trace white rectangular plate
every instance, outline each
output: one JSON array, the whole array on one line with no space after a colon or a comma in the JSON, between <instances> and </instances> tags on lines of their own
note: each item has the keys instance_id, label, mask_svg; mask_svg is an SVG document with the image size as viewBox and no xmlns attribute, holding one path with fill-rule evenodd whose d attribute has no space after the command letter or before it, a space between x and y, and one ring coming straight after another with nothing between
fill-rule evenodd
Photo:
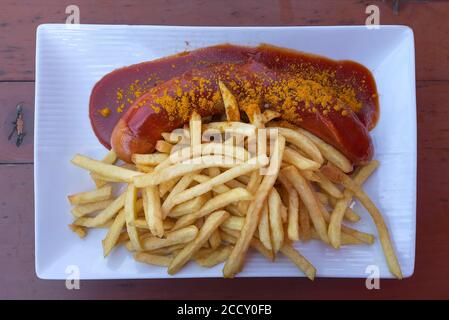
<instances>
[{"instance_id":1,"label":"white rectangular plate","mask_svg":"<svg viewBox=\"0 0 449 320\"><path fill-rule=\"evenodd\" d=\"M36 63L35 132L35 261L37 277L47 279L65 279L68 266L77 265L81 279L149 278L168 278L165 268L148 266L136 262L124 248L114 251L107 259L103 259L101 242L107 230L91 230L86 239L81 240L66 227L72 220L66 195L94 187L87 173L69 163L75 152L101 158L106 152L94 136L88 117L88 101L92 87L103 75L119 67L157 58L183 51L226 42L245 45L271 44L326 56L335 59L349 59L362 63L372 71L375 77L380 95L381 116L378 125L372 133L375 147L375 157L382 165L366 184L366 190L383 213L391 234L404 275L409 277L414 271L416 206L416 120L414 46L413 33L409 28L400 26L382 26L378 29L370 30L363 26L322 27L191 27L81 25L41 25L37 31ZM391 277L378 240L374 246L365 245L346 247L336 250L313 241L307 244L297 244L298 249L317 267L319 277L366 277L370 266L378 266L381 277ZM239 275L243 277L299 277L304 275L282 255L274 263L270 263L257 253L249 252L244 269ZM207 270L191 263L174 277L221 277L222 265ZM366 211L358 205L354 209L362 215L362 220L355 226L361 230L376 234L375 228Z\"/></svg>"}]
</instances>

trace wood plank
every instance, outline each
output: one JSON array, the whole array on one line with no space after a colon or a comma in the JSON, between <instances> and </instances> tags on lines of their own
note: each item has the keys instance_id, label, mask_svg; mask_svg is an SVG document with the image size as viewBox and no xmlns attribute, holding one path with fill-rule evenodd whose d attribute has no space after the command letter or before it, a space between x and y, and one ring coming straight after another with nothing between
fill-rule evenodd
<instances>
[{"instance_id":1,"label":"wood plank","mask_svg":"<svg viewBox=\"0 0 449 320\"><path fill-rule=\"evenodd\" d=\"M449 155L447 144L449 140L449 130L447 126L449 110L444 107L449 99L449 81L429 81L418 83L418 187L416 273L410 278L402 281L381 280L381 290L366 290L364 279L317 279L313 282L303 279L235 279L231 281L222 279L179 279L175 281L162 280L122 281L81 281L81 290L70 291L65 288L64 281L44 281L36 278L34 270L33 165L0 165L0 268L0 274L8 274L8 277L0 277L0 299L9 298L50 298L117 299L121 298L140 299L202 299L207 298L224 299L228 298L265 299L298 299L333 298L346 299L449 298L449 278L444 276L449 267L449 253L447 246L449 235L446 229L449 224L449 172L446 168Z\"/></svg>"},{"instance_id":2,"label":"wood plank","mask_svg":"<svg viewBox=\"0 0 449 320\"><path fill-rule=\"evenodd\" d=\"M111 2L101 1L78 0L76 3L80 9L81 23L126 24L195 25L264 25L351 25L364 24L366 19L365 8L374 1L346 0L297 1L291 0L273 0L215 1L193 0L187 3L183 0L175 0L168 2L164 0L152 0L150 5L146 0L128 0ZM64 9L73 1L65 0L28 0L26 1L3 1L0 13L0 41L3 45L0 49L0 80L34 80L35 29L41 23L64 23L67 16ZM447 40L449 32L449 1L434 1L430 2L413 1L401 2L399 15L393 15L391 1L377 1L381 15L380 24L402 24L411 26L415 31L416 46L417 80L437 80L448 79L449 69L449 44Z\"/></svg>"},{"instance_id":3,"label":"wood plank","mask_svg":"<svg viewBox=\"0 0 449 320\"><path fill-rule=\"evenodd\" d=\"M0 82L0 163L29 163L33 161L34 118L34 83L30 82L23 83L13 82ZM16 147L16 134L8 141L8 137L14 126L12 123L16 118L16 106L19 102L23 102L23 111L26 135L20 147Z\"/></svg>"}]
</instances>

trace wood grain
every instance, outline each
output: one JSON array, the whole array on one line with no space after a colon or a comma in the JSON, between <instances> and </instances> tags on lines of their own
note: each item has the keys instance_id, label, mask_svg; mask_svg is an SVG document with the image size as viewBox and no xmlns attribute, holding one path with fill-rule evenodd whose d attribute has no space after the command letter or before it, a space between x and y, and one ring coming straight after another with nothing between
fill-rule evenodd
<instances>
[{"instance_id":1,"label":"wood grain","mask_svg":"<svg viewBox=\"0 0 449 320\"><path fill-rule=\"evenodd\" d=\"M82 281L80 291L70 291L65 288L64 281L46 281L37 279L34 272L33 169L33 165L0 165L0 274L8 274L8 277L0 277L0 298L111 299L129 298L134 299L210 299L301 299L332 298L347 299L448 298L449 278L444 275L449 268L449 252L447 248L449 237L447 230L449 223L449 171L444 169L449 158L449 130L447 124L449 109L444 107L449 99L449 81L420 81L418 85L418 197L417 220L417 243L415 275L402 281L381 280L381 290L366 290L363 279L316 279L314 283L302 278L270 279L196 279L121 281Z\"/></svg>"},{"instance_id":2,"label":"wood grain","mask_svg":"<svg viewBox=\"0 0 449 320\"><path fill-rule=\"evenodd\" d=\"M150 5L147 0L103 1L79 0L75 2L80 8L81 23L187 25L262 25L363 25L367 16L365 9L368 4L375 4L380 7L380 24L403 24L411 26L415 32L416 44L417 80L435 80L448 79L449 69L449 41L443 41L449 38L449 25L447 21L449 14L449 1L402 1L399 15L393 15L391 1L331 0L310 1L290 0L252 0L238 1L174 0L170 1L160 0L152 0ZM35 31L38 25L44 23L64 23L67 17L64 9L74 1L64 0L23 0L19 5L17 1L2 1L2 10L0 10L0 62L0 80L34 80Z\"/></svg>"}]
</instances>

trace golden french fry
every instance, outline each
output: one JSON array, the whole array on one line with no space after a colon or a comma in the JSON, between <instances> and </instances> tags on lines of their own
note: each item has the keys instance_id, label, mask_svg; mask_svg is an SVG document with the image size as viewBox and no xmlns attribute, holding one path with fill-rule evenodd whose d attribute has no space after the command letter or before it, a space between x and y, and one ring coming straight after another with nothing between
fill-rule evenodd
<instances>
[{"instance_id":1,"label":"golden french fry","mask_svg":"<svg viewBox=\"0 0 449 320\"><path fill-rule=\"evenodd\" d=\"M236 99L226 86L222 81L218 82L222 98L223 98L223 102L224 104L227 121L240 121L240 114L237 101Z\"/></svg>"},{"instance_id":2,"label":"golden french fry","mask_svg":"<svg viewBox=\"0 0 449 320\"><path fill-rule=\"evenodd\" d=\"M180 142L182 138L183 137L177 136L174 135L174 134L166 132L162 132L161 135L165 141L171 144L175 144L174 145Z\"/></svg>"},{"instance_id":3,"label":"golden french fry","mask_svg":"<svg viewBox=\"0 0 449 320\"><path fill-rule=\"evenodd\" d=\"M275 127L279 130L279 134L283 135L287 141L295 146L302 151L314 161L320 165L322 164L324 160L322 155L319 149L311 139L297 130L289 129L291 128Z\"/></svg>"},{"instance_id":4,"label":"golden french fry","mask_svg":"<svg viewBox=\"0 0 449 320\"><path fill-rule=\"evenodd\" d=\"M118 159L116 153L112 150L110 150L102 160L102 162L109 164L114 164L117 160ZM102 186L106 185L107 181L101 179L95 176L91 173L91 177L95 184L97 188L104 187Z\"/></svg>"},{"instance_id":5,"label":"golden french fry","mask_svg":"<svg viewBox=\"0 0 449 320\"><path fill-rule=\"evenodd\" d=\"M107 234L104 240L102 240L103 251L104 257L108 256L111 250L113 249L117 242L121 233L121 230L124 228L126 220L125 217L125 212L123 208L117 215L115 218L113 223L109 229Z\"/></svg>"},{"instance_id":6,"label":"golden french fry","mask_svg":"<svg viewBox=\"0 0 449 320\"><path fill-rule=\"evenodd\" d=\"M212 190L215 186L223 184L241 175L251 172L260 168L266 165L268 161L267 157L263 155L249 159L248 161L230 169L207 181L199 184L176 195L173 201L176 205L177 204L184 202L193 198L201 195Z\"/></svg>"},{"instance_id":7,"label":"golden french fry","mask_svg":"<svg viewBox=\"0 0 449 320\"><path fill-rule=\"evenodd\" d=\"M297 192L294 188L292 184L288 181L287 177L281 172L279 175L278 179L284 187L284 188L288 193L288 221L287 234L289 239L293 241L299 240L299 197Z\"/></svg>"},{"instance_id":8,"label":"golden french fry","mask_svg":"<svg viewBox=\"0 0 449 320\"><path fill-rule=\"evenodd\" d=\"M321 188L324 191L334 198L341 199L343 196L342 192L327 178L322 172L318 171L314 172L319 179L318 184Z\"/></svg>"},{"instance_id":9,"label":"golden french fry","mask_svg":"<svg viewBox=\"0 0 449 320\"><path fill-rule=\"evenodd\" d=\"M142 191L145 196L144 200L146 204L144 206L145 216L150 232L154 235L158 237L162 237L164 233L163 221L163 217L158 190L157 186L149 186L145 188Z\"/></svg>"},{"instance_id":10,"label":"golden french fry","mask_svg":"<svg viewBox=\"0 0 449 320\"><path fill-rule=\"evenodd\" d=\"M209 239L209 244L211 248L211 249L215 250L216 249L220 246L221 242L221 235L219 230L217 228L212 234Z\"/></svg>"},{"instance_id":11,"label":"golden french fry","mask_svg":"<svg viewBox=\"0 0 449 320\"><path fill-rule=\"evenodd\" d=\"M98 188L102 187L111 182L124 182L123 180L116 178L106 177L94 172L91 172L90 174L91 178L98 182L97 188Z\"/></svg>"},{"instance_id":12,"label":"golden french fry","mask_svg":"<svg viewBox=\"0 0 449 320\"><path fill-rule=\"evenodd\" d=\"M248 186L248 185L250 181L251 176L258 176L253 174L255 173L253 171L250 176L246 175L237 177L236 180L245 185Z\"/></svg>"},{"instance_id":13,"label":"golden french fry","mask_svg":"<svg viewBox=\"0 0 449 320\"><path fill-rule=\"evenodd\" d=\"M142 249L145 251L153 251L158 249L175 245L187 243L191 241L196 237L198 232L198 228L194 226L190 226L185 228L174 231L166 234L166 238L160 238L152 236L148 237L149 238L142 239Z\"/></svg>"},{"instance_id":14,"label":"golden french fry","mask_svg":"<svg viewBox=\"0 0 449 320\"><path fill-rule=\"evenodd\" d=\"M89 203L81 205L76 206L71 209L71 213L76 217L78 218L92 213L106 208L107 207L114 201L112 200L104 200L102 201Z\"/></svg>"},{"instance_id":15,"label":"golden french fry","mask_svg":"<svg viewBox=\"0 0 449 320\"><path fill-rule=\"evenodd\" d=\"M172 257L166 256L161 256L147 253L143 252L138 252L134 254L134 259L137 261L148 264L152 265L161 266L169 266L173 259Z\"/></svg>"},{"instance_id":16,"label":"golden french fry","mask_svg":"<svg viewBox=\"0 0 449 320\"><path fill-rule=\"evenodd\" d=\"M258 170L252 172L250 176L247 180L246 187L249 193L254 194L259 186L262 179L262 177L259 172ZM246 213L251 202L247 201L245 202L240 202L238 205L238 210ZM244 178L242 177L248 178L245 176L241 176L238 178Z\"/></svg>"},{"instance_id":17,"label":"golden french fry","mask_svg":"<svg viewBox=\"0 0 449 320\"><path fill-rule=\"evenodd\" d=\"M268 209L268 203L266 200L265 203L262 209L258 228L259 234L259 238L261 242L265 247L268 250L272 251L272 242L270 228L270 223ZM243 223L242 226L243 228Z\"/></svg>"},{"instance_id":18,"label":"golden french fry","mask_svg":"<svg viewBox=\"0 0 449 320\"><path fill-rule=\"evenodd\" d=\"M200 249L203 244L209 239L212 234L229 215L226 211L222 210L213 213L206 219L204 224L200 230L197 237L190 243L185 246L176 256L170 264L168 268L168 273L173 274L177 273L188 261L196 251Z\"/></svg>"},{"instance_id":19,"label":"golden french fry","mask_svg":"<svg viewBox=\"0 0 449 320\"><path fill-rule=\"evenodd\" d=\"M127 188L125 199L124 210L125 214L126 228L131 242L133 246L136 250L140 250L141 246L139 237L139 233L136 227L132 226L131 223L137 219L136 203L137 197L137 190L134 184L130 183Z\"/></svg>"},{"instance_id":20,"label":"golden french fry","mask_svg":"<svg viewBox=\"0 0 449 320\"><path fill-rule=\"evenodd\" d=\"M231 145L225 145L222 143L211 142L201 144L201 156L222 155L230 158L234 158L241 161L247 161L250 157L248 151L244 148L239 146ZM172 151L168 159L165 160L155 167L155 170L158 171L180 162L191 159L193 151L191 146L188 146L175 151Z\"/></svg>"},{"instance_id":21,"label":"golden french fry","mask_svg":"<svg viewBox=\"0 0 449 320\"><path fill-rule=\"evenodd\" d=\"M141 218L139 218L131 222L130 223L131 226L141 229L144 229L149 230L149 228L148 224L146 220ZM144 196L141 198L144 199ZM145 200L144 201L145 203Z\"/></svg>"},{"instance_id":22,"label":"golden french fry","mask_svg":"<svg viewBox=\"0 0 449 320\"><path fill-rule=\"evenodd\" d=\"M344 217L343 218L350 222L354 222L353 223L360 221L361 217L348 206L345 211L344 213ZM334 209L337 203L338 199L332 198L334 197L329 197L329 201L332 206Z\"/></svg>"},{"instance_id":23,"label":"golden french fry","mask_svg":"<svg viewBox=\"0 0 449 320\"><path fill-rule=\"evenodd\" d=\"M187 215L180 217L173 228L175 230L191 224L198 219L205 216L214 211L222 208L232 203L239 201L251 200L253 197L246 189L240 188L235 188L225 193L219 194L206 202L202 209L197 212Z\"/></svg>"},{"instance_id":24,"label":"golden french fry","mask_svg":"<svg viewBox=\"0 0 449 320\"><path fill-rule=\"evenodd\" d=\"M367 244L373 244L375 240L375 237L371 234L359 231L348 227L344 225L341 225L341 231L354 237ZM326 209L322 203L317 200L317 202L320 212L326 223L330 223L330 214Z\"/></svg>"},{"instance_id":25,"label":"golden french fry","mask_svg":"<svg viewBox=\"0 0 449 320\"><path fill-rule=\"evenodd\" d=\"M222 133L226 131L232 132L233 133L237 135L250 136L254 136L256 132L256 128L253 124L249 124L241 122L238 122L229 121L225 122L216 122L205 124L202 126L203 132L207 130L216 130Z\"/></svg>"},{"instance_id":26,"label":"golden french fry","mask_svg":"<svg viewBox=\"0 0 449 320\"><path fill-rule=\"evenodd\" d=\"M87 233L87 229L84 227L72 224L70 224L69 227L72 231L78 235L81 239L86 237Z\"/></svg>"},{"instance_id":27,"label":"golden french fry","mask_svg":"<svg viewBox=\"0 0 449 320\"><path fill-rule=\"evenodd\" d=\"M326 176L333 178L351 191L367 210L370 214L376 226L387 263L392 274L399 279L402 279L402 272L396 256L394 250L388 230L387 226L380 212L373 202L366 194L362 188L349 177L337 168L333 169L326 166L321 169L326 174L329 169L333 172Z\"/></svg>"},{"instance_id":28,"label":"golden french fry","mask_svg":"<svg viewBox=\"0 0 449 320\"><path fill-rule=\"evenodd\" d=\"M319 169L320 165L319 163L304 157L300 154L291 148L287 147L286 147L284 151L284 155L283 160L285 162L293 165L299 169L300 170L315 170Z\"/></svg>"},{"instance_id":29,"label":"golden french fry","mask_svg":"<svg viewBox=\"0 0 449 320\"><path fill-rule=\"evenodd\" d=\"M185 243L180 243L182 244L178 244L160 248L155 250L149 251L151 254L158 255L171 255L176 253L180 251L185 245Z\"/></svg>"},{"instance_id":30,"label":"golden french fry","mask_svg":"<svg viewBox=\"0 0 449 320\"><path fill-rule=\"evenodd\" d=\"M136 168L139 172L145 173L149 173L154 172L154 167L145 165L137 164L136 165L135 164Z\"/></svg>"},{"instance_id":31,"label":"golden french fry","mask_svg":"<svg viewBox=\"0 0 449 320\"><path fill-rule=\"evenodd\" d=\"M268 209L270 225L270 230L273 247L274 253L278 252L282 246L284 238L284 233L281 214L281 200L279 194L274 187L270 192L268 196Z\"/></svg>"},{"instance_id":32,"label":"golden french fry","mask_svg":"<svg viewBox=\"0 0 449 320\"><path fill-rule=\"evenodd\" d=\"M131 182L133 177L143 174L139 172L123 168L113 165L104 163L100 161L95 160L88 157L77 154L71 161L73 164L92 172L96 173L105 178L108 178L124 182Z\"/></svg>"},{"instance_id":33,"label":"golden french fry","mask_svg":"<svg viewBox=\"0 0 449 320\"><path fill-rule=\"evenodd\" d=\"M196 157L201 155L201 150L202 130L201 116L195 111L194 110L189 120L190 134L190 143L192 150L192 157Z\"/></svg>"},{"instance_id":34,"label":"golden french fry","mask_svg":"<svg viewBox=\"0 0 449 320\"><path fill-rule=\"evenodd\" d=\"M253 201L246 216L245 224L241 232L241 235L224 266L223 273L225 277L234 277L237 272L243 267L243 261L258 224L260 218L260 214L266 198L273 187L277 179L284 151L285 143L285 138L280 135L278 135L274 145L273 151L270 157L270 163L268 169L269 174L265 175L256 193Z\"/></svg>"},{"instance_id":35,"label":"golden french fry","mask_svg":"<svg viewBox=\"0 0 449 320\"><path fill-rule=\"evenodd\" d=\"M211 167L207 169L208 176L210 177L214 177L220 174L221 172L219 168L215 167ZM245 159L249 159L249 157L248 157Z\"/></svg>"},{"instance_id":36,"label":"golden french fry","mask_svg":"<svg viewBox=\"0 0 449 320\"><path fill-rule=\"evenodd\" d=\"M328 206L330 203L330 198L327 194L320 192L316 191L315 194L315 195L317 198L323 205Z\"/></svg>"},{"instance_id":37,"label":"golden french fry","mask_svg":"<svg viewBox=\"0 0 449 320\"><path fill-rule=\"evenodd\" d=\"M335 206L331 215L331 219L330 221L328 233L331 245L335 248L339 249L341 238L341 223L345 212L352 198L352 194L348 194L345 190L343 199L338 200Z\"/></svg>"},{"instance_id":38,"label":"golden french fry","mask_svg":"<svg viewBox=\"0 0 449 320\"><path fill-rule=\"evenodd\" d=\"M343 245L355 245L366 244L366 243L351 235L346 233L342 233L341 235L341 239L340 244ZM311 231L311 235L312 239L319 240L321 240L316 232L314 228L312 228Z\"/></svg>"},{"instance_id":39,"label":"golden french fry","mask_svg":"<svg viewBox=\"0 0 449 320\"><path fill-rule=\"evenodd\" d=\"M198 182L199 183L204 183L212 179L211 178L211 177L205 175L199 174L197 174L193 176L194 181ZM230 188L224 184L220 184L222 185L217 185L213 187L212 191L215 193L222 193L226 192L230 190ZM213 177L215 177L214 175Z\"/></svg>"},{"instance_id":40,"label":"golden french fry","mask_svg":"<svg viewBox=\"0 0 449 320\"><path fill-rule=\"evenodd\" d=\"M225 207L225 209L233 215L237 216L242 217L246 215L246 210L244 211L240 210L239 206L238 206L235 204L231 204ZM241 201L240 203L242 203Z\"/></svg>"},{"instance_id":41,"label":"golden french fry","mask_svg":"<svg viewBox=\"0 0 449 320\"><path fill-rule=\"evenodd\" d=\"M310 139L316 146L320 151L324 158L325 158L330 162L334 164L344 172L351 172L353 169L351 162L340 152L332 146L328 144L321 139L309 132L301 128L297 128L296 130L304 135Z\"/></svg>"},{"instance_id":42,"label":"golden french fry","mask_svg":"<svg viewBox=\"0 0 449 320\"><path fill-rule=\"evenodd\" d=\"M260 241L260 240L255 237L253 238L252 238L250 242L250 246L258 251L266 258L270 261L274 261L274 255L272 251L265 248L265 247ZM240 232L235 230L231 230L227 228L221 228L222 232L222 239L228 242L228 243L233 244L237 243L237 240L240 236Z\"/></svg>"},{"instance_id":43,"label":"golden french fry","mask_svg":"<svg viewBox=\"0 0 449 320\"><path fill-rule=\"evenodd\" d=\"M207 193L177 205L168 213L168 217L176 217L176 218L184 215L193 213L199 210L210 198L210 197L209 193Z\"/></svg>"},{"instance_id":44,"label":"golden french fry","mask_svg":"<svg viewBox=\"0 0 449 320\"><path fill-rule=\"evenodd\" d=\"M124 206L125 202L126 192L124 192L118 197L107 207L101 211L94 217L81 217L75 220L74 223L76 225L87 227L89 228L98 227L114 217L123 206Z\"/></svg>"},{"instance_id":45,"label":"golden french fry","mask_svg":"<svg viewBox=\"0 0 449 320\"><path fill-rule=\"evenodd\" d=\"M96 202L105 200L109 199L112 195L112 187L108 185L101 188L75 194L71 195L68 196L68 199L71 205L79 205Z\"/></svg>"},{"instance_id":46,"label":"golden french fry","mask_svg":"<svg viewBox=\"0 0 449 320\"><path fill-rule=\"evenodd\" d=\"M175 205L173 202L174 196L188 188L188 186L192 183L193 179L193 174L195 173L189 173L182 177L174 187L165 200L162 205L162 217L165 218L169 213Z\"/></svg>"},{"instance_id":47,"label":"golden french fry","mask_svg":"<svg viewBox=\"0 0 449 320\"><path fill-rule=\"evenodd\" d=\"M227 182L226 181L226 185L230 188L246 188L246 185L240 182L236 179L232 179L234 180L231 180Z\"/></svg>"},{"instance_id":48,"label":"golden french fry","mask_svg":"<svg viewBox=\"0 0 449 320\"><path fill-rule=\"evenodd\" d=\"M302 241L305 242L309 241L311 238L310 216L306 206L304 204L300 199L299 204L299 215L300 231L301 229L300 236Z\"/></svg>"},{"instance_id":49,"label":"golden french fry","mask_svg":"<svg viewBox=\"0 0 449 320\"><path fill-rule=\"evenodd\" d=\"M245 222L245 219L242 217L233 216L229 216L229 218L225 220L222 224L222 227L227 228L231 230L235 230L239 231L242 229Z\"/></svg>"},{"instance_id":50,"label":"golden french fry","mask_svg":"<svg viewBox=\"0 0 449 320\"><path fill-rule=\"evenodd\" d=\"M215 167L232 168L238 166L240 162L231 158L220 156L205 156L203 157L198 157L182 163L178 163L171 166L152 173L142 175L133 180L134 184L139 188L151 185L157 185L161 183L184 175L195 171L199 171L211 167Z\"/></svg>"},{"instance_id":51,"label":"golden french fry","mask_svg":"<svg viewBox=\"0 0 449 320\"><path fill-rule=\"evenodd\" d=\"M156 142L155 149L155 150L161 153L167 154L171 154L170 153L173 147L173 145L163 140L159 140Z\"/></svg>"},{"instance_id":52,"label":"golden french fry","mask_svg":"<svg viewBox=\"0 0 449 320\"><path fill-rule=\"evenodd\" d=\"M263 118L264 125L265 124L281 116L281 113L278 112L270 109L266 109L262 114Z\"/></svg>"},{"instance_id":53,"label":"golden french fry","mask_svg":"<svg viewBox=\"0 0 449 320\"><path fill-rule=\"evenodd\" d=\"M314 192L308 182L299 172L294 166L290 166L282 169L282 171L296 190L308 211L311 219L314 226L321 238L325 243L328 243L327 226L325 221L322 215L320 210L319 203L314 195Z\"/></svg>"},{"instance_id":54,"label":"golden french fry","mask_svg":"<svg viewBox=\"0 0 449 320\"><path fill-rule=\"evenodd\" d=\"M314 182L319 182L320 180L318 176L316 175L316 171L308 170L300 170L301 174L308 180ZM288 166L289 164L285 165Z\"/></svg>"},{"instance_id":55,"label":"golden french fry","mask_svg":"<svg viewBox=\"0 0 449 320\"><path fill-rule=\"evenodd\" d=\"M287 243L286 243L281 247L280 251L296 265L310 280L314 280L316 274L316 270L311 263L298 252L291 244Z\"/></svg>"},{"instance_id":56,"label":"golden french fry","mask_svg":"<svg viewBox=\"0 0 449 320\"><path fill-rule=\"evenodd\" d=\"M165 182L160 183L159 186L159 194L162 199L166 194L168 191L172 190L174 186L178 183L181 178L182 177L177 177L175 178L174 178ZM153 173L155 171L154 169Z\"/></svg>"},{"instance_id":57,"label":"golden french fry","mask_svg":"<svg viewBox=\"0 0 449 320\"><path fill-rule=\"evenodd\" d=\"M154 153L152 154L133 154L132 157L132 162L136 164L136 165L155 166L161 163L169 157L167 154L163 153Z\"/></svg>"},{"instance_id":58,"label":"golden french fry","mask_svg":"<svg viewBox=\"0 0 449 320\"><path fill-rule=\"evenodd\" d=\"M120 245L125 243L129 241L129 236L127 232L125 231L123 232L121 232L116 242L114 247L118 247Z\"/></svg>"},{"instance_id":59,"label":"golden french fry","mask_svg":"<svg viewBox=\"0 0 449 320\"><path fill-rule=\"evenodd\" d=\"M201 266L205 267L210 268L216 265L225 261L228 257L231 252L233 246L227 245L218 248L200 257L195 257L195 262Z\"/></svg>"}]
</instances>

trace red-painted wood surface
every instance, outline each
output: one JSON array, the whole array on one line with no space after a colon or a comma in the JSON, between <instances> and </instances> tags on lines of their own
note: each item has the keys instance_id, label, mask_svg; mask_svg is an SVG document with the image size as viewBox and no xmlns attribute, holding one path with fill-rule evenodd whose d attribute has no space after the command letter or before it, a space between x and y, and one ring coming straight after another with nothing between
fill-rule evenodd
<instances>
[{"instance_id":1,"label":"red-painted wood surface","mask_svg":"<svg viewBox=\"0 0 449 320\"><path fill-rule=\"evenodd\" d=\"M340 25L363 24L366 18L365 9L368 4L377 4L380 8L381 24L405 24L413 27L416 44L418 120L418 171L417 244L415 275L402 281L383 280L380 290L366 290L363 279L317 279L313 282L303 279L213 279L105 281L82 281L80 290L67 291L63 281L46 281L37 279L34 270L33 144L34 68L35 29L40 23L64 22L66 18L65 9L72 1L47 0L9 1L0 0L0 111L0 275L0 298L52 298L59 299L82 298L138 298L152 299L213 298L218 299L245 298L264 299L361 298L385 299L404 298L449 298L449 278L445 275L449 267L449 231L449 171L447 165L449 154L449 7L449 1L401 1L399 15L393 15L391 1L327 0L320 1L268 0L224 1L214 0L154 0L150 1L126 0L120 2L79 0L75 2L81 9L81 23L164 24L193 25ZM20 149L7 139L15 113L15 105L21 101L25 101L26 138Z\"/></svg>"}]
</instances>

